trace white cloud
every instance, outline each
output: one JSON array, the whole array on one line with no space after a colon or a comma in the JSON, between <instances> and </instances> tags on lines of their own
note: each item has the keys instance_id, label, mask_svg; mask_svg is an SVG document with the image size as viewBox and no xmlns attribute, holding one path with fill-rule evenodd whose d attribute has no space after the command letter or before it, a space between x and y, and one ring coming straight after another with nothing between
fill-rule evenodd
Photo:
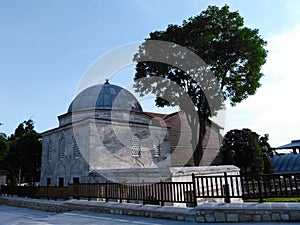
<instances>
[{"instance_id":1,"label":"white cloud","mask_svg":"<svg viewBox=\"0 0 300 225\"><path fill-rule=\"evenodd\" d=\"M270 136L270 144L275 147L288 143L293 139L300 139L300 121L299 117L300 103L299 104L300 91L299 87L300 81L300 73L299 71L300 59L299 55L300 51L300 24L287 32L271 38L268 42L268 47L269 52L267 62L263 68L264 77L262 87L257 90L257 93L235 107L231 107L227 110L226 131L233 129L249 128L260 134L268 133Z\"/></svg>"}]
</instances>

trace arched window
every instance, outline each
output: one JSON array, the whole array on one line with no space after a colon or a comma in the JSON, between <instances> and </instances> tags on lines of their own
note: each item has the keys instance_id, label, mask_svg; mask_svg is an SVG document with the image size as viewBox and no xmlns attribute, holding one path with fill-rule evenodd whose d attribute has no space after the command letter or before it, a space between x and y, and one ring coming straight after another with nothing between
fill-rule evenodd
<instances>
[{"instance_id":1,"label":"arched window","mask_svg":"<svg viewBox=\"0 0 300 225\"><path fill-rule=\"evenodd\" d=\"M140 157L140 137L139 139L138 135L135 134L132 138L132 157Z\"/></svg>"},{"instance_id":2,"label":"arched window","mask_svg":"<svg viewBox=\"0 0 300 225\"><path fill-rule=\"evenodd\" d=\"M73 155L75 159L78 159L80 156L80 151L78 146L80 145L80 136L77 134L74 139L73 142L74 143L73 146Z\"/></svg>"},{"instance_id":3,"label":"arched window","mask_svg":"<svg viewBox=\"0 0 300 225\"><path fill-rule=\"evenodd\" d=\"M65 158L65 140L63 136L60 141L59 148L59 159L62 160Z\"/></svg>"},{"instance_id":4,"label":"arched window","mask_svg":"<svg viewBox=\"0 0 300 225\"><path fill-rule=\"evenodd\" d=\"M50 140L48 144L47 151L47 160L50 161L52 160L53 152L52 145L52 141Z\"/></svg>"},{"instance_id":5,"label":"arched window","mask_svg":"<svg viewBox=\"0 0 300 225\"><path fill-rule=\"evenodd\" d=\"M160 156L160 146L155 143L153 143L153 157L155 158L159 158Z\"/></svg>"},{"instance_id":6,"label":"arched window","mask_svg":"<svg viewBox=\"0 0 300 225\"><path fill-rule=\"evenodd\" d=\"M160 140L156 135L155 138L153 140L153 157L155 158L159 158L160 156Z\"/></svg>"}]
</instances>

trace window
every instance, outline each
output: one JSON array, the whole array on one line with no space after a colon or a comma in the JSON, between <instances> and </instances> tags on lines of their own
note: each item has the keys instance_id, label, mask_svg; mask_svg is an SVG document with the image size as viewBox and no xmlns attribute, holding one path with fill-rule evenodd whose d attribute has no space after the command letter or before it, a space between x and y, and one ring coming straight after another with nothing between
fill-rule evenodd
<instances>
[{"instance_id":1,"label":"window","mask_svg":"<svg viewBox=\"0 0 300 225\"><path fill-rule=\"evenodd\" d=\"M47 184L47 186L50 186L51 184L51 178L47 178L47 182L46 180Z\"/></svg>"},{"instance_id":2,"label":"window","mask_svg":"<svg viewBox=\"0 0 300 225\"><path fill-rule=\"evenodd\" d=\"M79 177L73 177L73 184L79 184L80 182Z\"/></svg>"},{"instance_id":3,"label":"window","mask_svg":"<svg viewBox=\"0 0 300 225\"><path fill-rule=\"evenodd\" d=\"M48 144L47 153L47 158L49 162L50 160L51 162L53 153L52 146L52 141L50 140Z\"/></svg>"},{"instance_id":4,"label":"window","mask_svg":"<svg viewBox=\"0 0 300 225\"><path fill-rule=\"evenodd\" d=\"M154 141L153 139L153 157L155 158L159 158L160 156L160 141L158 137L155 137Z\"/></svg>"},{"instance_id":5,"label":"window","mask_svg":"<svg viewBox=\"0 0 300 225\"><path fill-rule=\"evenodd\" d=\"M153 145L153 157L155 158L159 158L160 156L160 151L159 150L160 146L155 143Z\"/></svg>"},{"instance_id":6,"label":"window","mask_svg":"<svg viewBox=\"0 0 300 225\"><path fill-rule=\"evenodd\" d=\"M65 158L65 139L62 137L60 141L59 148L59 159L62 160Z\"/></svg>"},{"instance_id":7,"label":"window","mask_svg":"<svg viewBox=\"0 0 300 225\"><path fill-rule=\"evenodd\" d=\"M64 185L64 178L63 177L59 177L58 180L58 185L59 187L63 187Z\"/></svg>"},{"instance_id":8,"label":"window","mask_svg":"<svg viewBox=\"0 0 300 225\"><path fill-rule=\"evenodd\" d=\"M140 157L140 138L136 135L135 134L132 138L132 157Z\"/></svg>"},{"instance_id":9,"label":"window","mask_svg":"<svg viewBox=\"0 0 300 225\"><path fill-rule=\"evenodd\" d=\"M80 139L79 135L76 135L73 141L74 145L73 143L73 155L75 159L78 159L80 156L80 151L78 145L80 145L79 142L80 144Z\"/></svg>"}]
</instances>

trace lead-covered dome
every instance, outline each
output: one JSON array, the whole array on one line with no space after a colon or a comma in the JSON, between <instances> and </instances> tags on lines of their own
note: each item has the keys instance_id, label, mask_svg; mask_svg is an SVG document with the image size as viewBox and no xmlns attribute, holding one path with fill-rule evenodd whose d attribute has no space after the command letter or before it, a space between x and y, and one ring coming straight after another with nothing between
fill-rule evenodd
<instances>
[{"instance_id":1,"label":"lead-covered dome","mask_svg":"<svg viewBox=\"0 0 300 225\"><path fill-rule=\"evenodd\" d=\"M123 110L137 112L142 112L141 106L133 94L132 94L127 90L119 86L110 84L107 80L106 83L92 86L84 90L77 95L70 105L68 109L68 113L81 111L88 110Z\"/></svg>"},{"instance_id":2,"label":"lead-covered dome","mask_svg":"<svg viewBox=\"0 0 300 225\"><path fill-rule=\"evenodd\" d=\"M274 173L299 173L300 171L300 154L286 154L284 155L276 155L270 158L270 159L274 166Z\"/></svg>"}]
</instances>

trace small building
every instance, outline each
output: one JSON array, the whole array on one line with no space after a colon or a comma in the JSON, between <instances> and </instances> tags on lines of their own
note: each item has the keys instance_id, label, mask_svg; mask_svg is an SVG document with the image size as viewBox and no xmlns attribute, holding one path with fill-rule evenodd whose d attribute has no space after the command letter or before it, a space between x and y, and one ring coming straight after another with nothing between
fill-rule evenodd
<instances>
[{"instance_id":1,"label":"small building","mask_svg":"<svg viewBox=\"0 0 300 225\"><path fill-rule=\"evenodd\" d=\"M300 140L292 140L291 143L286 144L278 147L274 149L276 150L287 149L291 149L293 152L293 154L297 154L297 149L299 154L300 152Z\"/></svg>"},{"instance_id":2,"label":"small building","mask_svg":"<svg viewBox=\"0 0 300 225\"><path fill-rule=\"evenodd\" d=\"M274 166L274 173L277 174L299 173L300 173L300 154L285 154L283 155L276 155L270 158L271 161Z\"/></svg>"},{"instance_id":3,"label":"small building","mask_svg":"<svg viewBox=\"0 0 300 225\"><path fill-rule=\"evenodd\" d=\"M0 187L2 185L6 185L6 179L8 174L9 174L7 170L1 169L0 170Z\"/></svg>"}]
</instances>

